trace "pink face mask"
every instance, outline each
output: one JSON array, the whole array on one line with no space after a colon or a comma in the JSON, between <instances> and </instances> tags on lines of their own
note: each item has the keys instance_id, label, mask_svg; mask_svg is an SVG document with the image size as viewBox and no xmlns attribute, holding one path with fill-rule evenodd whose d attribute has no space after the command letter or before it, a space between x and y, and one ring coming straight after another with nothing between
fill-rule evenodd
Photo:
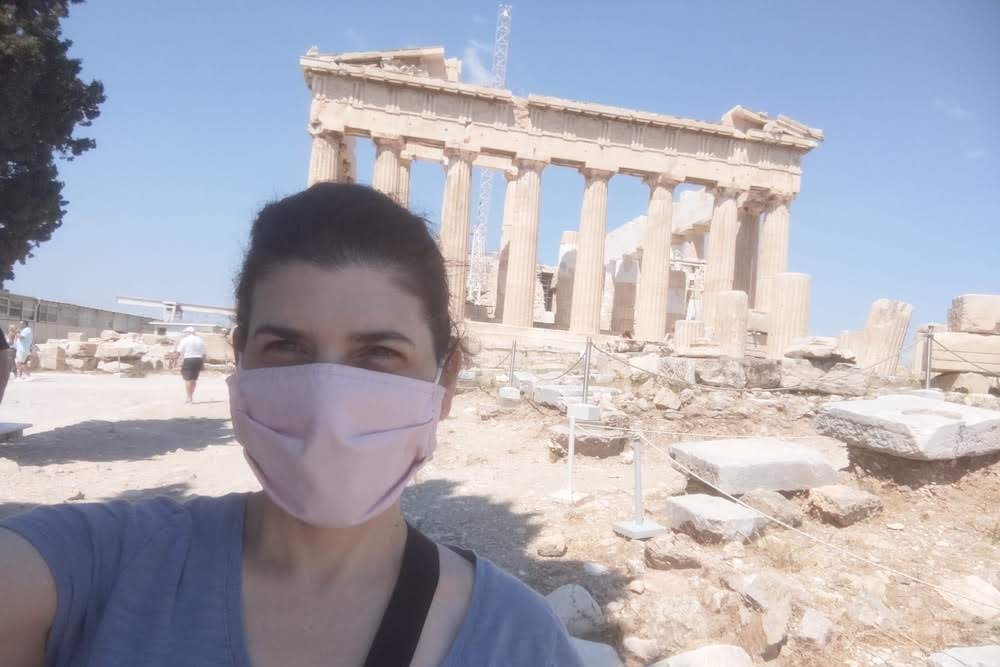
<instances>
[{"instance_id":1,"label":"pink face mask","mask_svg":"<svg viewBox=\"0 0 1000 667\"><path fill-rule=\"evenodd\" d=\"M233 427L248 461L266 493L282 509L305 522L326 527L358 526L381 513L399 499L407 482L430 457L436 445L435 435L445 389L440 384L337 364L317 363L246 370L240 367L228 380Z\"/></svg>"}]
</instances>

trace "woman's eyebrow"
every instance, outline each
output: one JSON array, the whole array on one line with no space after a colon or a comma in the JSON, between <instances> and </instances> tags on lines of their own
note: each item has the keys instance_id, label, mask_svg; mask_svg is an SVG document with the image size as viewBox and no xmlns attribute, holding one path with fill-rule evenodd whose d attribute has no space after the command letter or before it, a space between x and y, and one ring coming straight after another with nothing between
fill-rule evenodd
<instances>
[{"instance_id":1,"label":"woman's eyebrow","mask_svg":"<svg viewBox=\"0 0 1000 667\"><path fill-rule=\"evenodd\" d=\"M417 347L410 338L399 332L391 330L377 330L375 331L354 333L349 338L354 342L365 344L372 344L389 341L395 341L404 343L414 348Z\"/></svg>"},{"instance_id":2,"label":"woman's eyebrow","mask_svg":"<svg viewBox=\"0 0 1000 667\"><path fill-rule=\"evenodd\" d=\"M264 323L256 327L253 334L255 337L261 335L271 335L282 338L293 339L300 339L305 337L303 333L295 329L281 325L268 323Z\"/></svg>"}]
</instances>

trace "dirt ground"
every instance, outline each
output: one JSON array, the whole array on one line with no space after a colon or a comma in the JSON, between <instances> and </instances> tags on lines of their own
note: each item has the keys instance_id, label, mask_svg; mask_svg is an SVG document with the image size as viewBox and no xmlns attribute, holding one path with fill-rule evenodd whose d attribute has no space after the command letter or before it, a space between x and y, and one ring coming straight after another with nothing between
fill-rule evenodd
<instances>
[{"instance_id":1,"label":"dirt ground","mask_svg":"<svg viewBox=\"0 0 1000 667\"><path fill-rule=\"evenodd\" d=\"M759 615L725 587L727 576L775 570L803 590L795 614L807 607L821 611L834 622L834 641L822 650L792 637L770 665L925 665L928 653L952 646L1000 643L1000 619L980 621L947 603L938 592L852 560L787 530L770 529L765 537L751 544L710 547L710 561L700 570L660 571L643 568L643 544L617 537L611 523L632 517L633 467L622 457L577 459L575 488L588 497L574 506L557 503L549 495L567 487L567 464L550 460L547 427L566 421L563 415L527 404L484 420L479 413L497 404L495 398L481 390L458 395L451 417L440 426L438 452L407 491L403 508L410 521L437 540L471 548L512 572L545 595L566 582L583 585L604 609L608 628L592 638L615 645L627 665L646 664L623 650L622 639L630 635L657 641L660 657L712 643L739 643L753 653L760 642ZM259 489L232 435L224 376L203 375L194 405L184 405L181 379L171 375L126 378L86 374L37 373L33 382L11 382L0 410L0 421L32 423L24 439L0 447L0 517L42 504L167 495L182 498ZM1000 586L1000 464L996 457L944 465L914 464L856 455L842 482L879 494L885 510L865 521L841 530L807 517L802 529L860 555L933 582L971 574ZM670 421L653 409L635 418L653 430L695 430L721 434L755 433L807 435L812 432L809 416L759 425L751 415ZM683 482L659 451L646 451L643 468L647 509L653 518L664 498L683 491ZM557 530L564 535L569 549L563 557L545 559L536 553L538 539ZM654 436L666 450L671 436ZM645 591L637 594L635 580L641 578Z\"/></svg>"}]
</instances>

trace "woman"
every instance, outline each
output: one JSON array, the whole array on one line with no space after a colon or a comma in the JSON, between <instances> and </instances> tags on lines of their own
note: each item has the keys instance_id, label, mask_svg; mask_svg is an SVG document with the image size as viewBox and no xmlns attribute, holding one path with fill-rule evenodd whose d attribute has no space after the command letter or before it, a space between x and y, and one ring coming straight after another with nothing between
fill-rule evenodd
<instances>
[{"instance_id":1,"label":"woman","mask_svg":"<svg viewBox=\"0 0 1000 667\"><path fill-rule=\"evenodd\" d=\"M444 262L424 222L376 191L357 185L322 184L264 208L255 222L236 292L238 370L229 380L234 431L264 492L197 499L182 506L169 500L42 508L1 522L0 529L0 665L21 667L85 665L289 667L574 666L580 664L558 619L535 593L482 558L435 544L405 525L398 502L404 486L434 450L437 420L449 412L461 359L450 324Z\"/></svg>"},{"instance_id":2,"label":"woman","mask_svg":"<svg viewBox=\"0 0 1000 667\"><path fill-rule=\"evenodd\" d=\"M15 345L18 331L16 325L10 324L8 328L6 337L8 348L3 352L9 356L11 370L15 378L20 376L15 356L16 354Z\"/></svg>"}]
</instances>

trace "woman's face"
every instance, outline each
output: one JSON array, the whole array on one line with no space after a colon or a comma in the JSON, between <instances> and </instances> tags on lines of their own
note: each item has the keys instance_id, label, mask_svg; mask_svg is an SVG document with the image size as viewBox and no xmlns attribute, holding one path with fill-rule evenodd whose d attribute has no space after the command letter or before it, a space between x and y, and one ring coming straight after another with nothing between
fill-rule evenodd
<instances>
[{"instance_id":1,"label":"woman's face","mask_svg":"<svg viewBox=\"0 0 1000 667\"><path fill-rule=\"evenodd\" d=\"M303 262L290 262L273 269L257 281L252 294L251 315L240 362L247 369L315 363L334 363L432 381L438 369L431 332L418 299L397 285L391 272L358 264L330 270ZM453 386L454 378L448 378L453 363L449 363L445 373L446 387Z\"/></svg>"}]
</instances>

